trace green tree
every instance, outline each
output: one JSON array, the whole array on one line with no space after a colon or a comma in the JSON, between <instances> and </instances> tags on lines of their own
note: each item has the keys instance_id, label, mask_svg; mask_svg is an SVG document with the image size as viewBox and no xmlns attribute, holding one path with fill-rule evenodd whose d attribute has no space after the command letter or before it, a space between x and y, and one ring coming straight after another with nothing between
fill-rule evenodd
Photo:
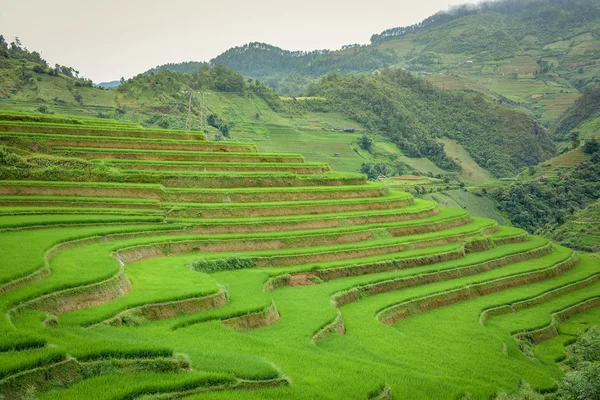
<instances>
[{"instance_id":1,"label":"green tree","mask_svg":"<svg viewBox=\"0 0 600 400\"><path fill-rule=\"evenodd\" d=\"M575 149L579 147L580 145L580 132L576 130L575 130L570 133L571 145L572 149Z\"/></svg>"},{"instance_id":2,"label":"green tree","mask_svg":"<svg viewBox=\"0 0 600 400\"><path fill-rule=\"evenodd\" d=\"M590 155L599 152L600 148L600 144L596 138L592 138L592 139L586 141L583 147L583 152Z\"/></svg>"},{"instance_id":3,"label":"green tree","mask_svg":"<svg viewBox=\"0 0 600 400\"><path fill-rule=\"evenodd\" d=\"M373 141L370 137L365 134L363 134L358 140L358 145L363 149L369 152L371 152L373 143Z\"/></svg>"}]
</instances>

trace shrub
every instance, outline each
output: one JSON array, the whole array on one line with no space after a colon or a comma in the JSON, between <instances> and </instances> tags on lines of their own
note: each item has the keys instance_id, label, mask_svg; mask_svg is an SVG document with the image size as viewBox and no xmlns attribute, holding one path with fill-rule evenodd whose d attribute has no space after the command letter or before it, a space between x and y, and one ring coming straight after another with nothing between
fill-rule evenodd
<instances>
[{"instance_id":1,"label":"shrub","mask_svg":"<svg viewBox=\"0 0 600 400\"><path fill-rule=\"evenodd\" d=\"M188 268L197 271L208 273L223 271L244 269L256 267L256 264L254 260L248 257L240 257L230 256L230 257L218 259L204 259L192 260L188 262Z\"/></svg>"},{"instance_id":2,"label":"shrub","mask_svg":"<svg viewBox=\"0 0 600 400\"><path fill-rule=\"evenodd\" d=\"M583 152L590 155L600 151L600 144L597 140L596 138L589 139L591 140L586 141L583 147Z\"/></svg>"},{"instance_id":3,"label":"shrub","mask_svg":"<svg viewBox=\"0 0 600 400\"><path fill-rule=\"evenodd\" d=\"M21 157L18 154L10 152L6 149L4 147L0 147L0 166L17 167L27 167L27 162Z\"/></svg>"},{"instance_id":4,"label":"shrub","mask_svg":"<svg viewBox=\"0 0 600 400\"><path fill-rule=\"evenodd\" d=\"M588 330L573 346L574 359L575 357L578 362L600 362L600 326L596 326Z\"/></svg>"},{"instance_id":5,"label":"shrub","mask_svg":"<svg viewBox=\"0 0 600 400\"><path fill-rule=\"evenodd\" d=\"M594 364L590 364L580 370L568 373L559 385L558 398L562 400L600 399L600 364L596 363Z\"/></svg>"},{"instance_id":6,"label":"shrub","mask_svg":"<svg viewBox=\"0 0 600 400\"><path fill-rule=\"evenodd\" d=\"M369 152L371 152L373 143L373 140L365 134L364 134L359 138L358 143L358 145L363 149Z\"/></svg>"}]
</instances>

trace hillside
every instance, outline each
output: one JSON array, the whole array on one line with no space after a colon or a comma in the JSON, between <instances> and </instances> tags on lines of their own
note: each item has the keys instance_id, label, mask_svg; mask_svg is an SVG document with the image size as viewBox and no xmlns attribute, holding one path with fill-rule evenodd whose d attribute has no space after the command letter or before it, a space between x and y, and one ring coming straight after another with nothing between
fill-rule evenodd
<instances>
[{"instance_id":1,"label":"hillside","mask_svg":"<svg viewBox=\"0 0 600 400\"><path fill-rule=\"evenodd\" d=\"M311 52L288 51L263 43L251 43L230 49L210 61L211 65L221 64L240 72L245 76L262 80L285 95L297 95L305 91L310 83L332 71L343 73L370 73L392 66L404 68L423 76L434 84L447 89L477 90L499 100L525 106L548 126L566 110L579 97L579 92L596 83L600 70L600 15L598 0L578 0L567 2L556 0L506 0L483 3L476 7L466 6L438 13L413 26L393 28L372 36L370 45L348 45L339 50L318 50ZM205 64L198 62L164 65L148 72L167 70L191 72L199 69Z\"/></svg>"},{"instance_id":2,"label":"hillside","mask_svg":"<svg viewBox=\"0 0 600 400\"><path fill-rule=\"evenodd\" d=\"M600 201L596 201L584 209L577 212L565 223L546 232L545 235L551 238L557 242L569 247L585 251L600 252Z\"/></svg>"},{"instance_id":3,"label":"hillside","mask_svg":"<svg viewBox=\"0 0 600 400\"><path fill-rule=\"evenodd\" d=\"M309 93L328 99L334 108L367 126L388 136L407 156L428 158L439 167L446 170L461 170L461 166L444 152L444 143L434 140L438 137L457 140L465 148L476 163L498 177L505 177L517 174L522 167L537 164L554 154L554 144L541 126L529 115L521 110L496 103L477 93L454 92L437 89L420 78L404 71L391 69L374 76L364 77L333 75L322 80L319 85L312 85Z\"/></svg>"},{"instance_id":4,"label":"hillside","mask_svg":"<svg viewBox=\"0 0 600 400\"><path fill-rule=\"evenodd\" d=\"M358 77L334 75L311 84L308 97L284 99L261 81L245 80L242 75L220 65L189 73L174 72L167 69L135 77L124 82L115 90L102 90L76 78L47 72L42 65L28 60L24 65L28 72L25 77L14 75L11 79L14 90L5 97L1 107L8 111L37 110L41 112L108 117L151 127L204 130L215 140L253 140L267 150L278 149L277 140L284 145L291 135L318 138L298 141L299 151L325 158L335 167L345 171L359 171L364 163L378 164L383 174L426 173L443 174L453 179L481 183L495 177L513 176L526 166L537 164L553 155L554 147L546 132L529 116L517 108L496 103L477 94L439 90L421 79L397 69L384 70L380 75ZM457 141L450 156L444 150L445 139ZM373 142L368 148L360 145L359 139ZM471 173L478 168L476 176Z\"/></svg>"},{"instance_id":5,"label":"hillside","mask_svg":"<svg viewBox=\"0 0 600 400\"><path fill-rule=\"evenodd\" d=\"M425 399L490 398L523 389L543 393L578 389L559 382L565 373L558 361L580 332L600 322L600 266L597 259L489 219L473 217L463 209L447 208L367 180L363 174L333 172L326 163L306 162L302 154L260 153L253 143L210 141L202 132L152 129L116 120L0 113L0 309L0 395L7 400L170 398L239 398L334 399L379 398Z\"/></svg>"},{"instance_id":6,"label":"hillside","mask_svg":"<svg viewBox=\"0 0 600 400\"><path fill-rule=\"evenodd\" d=\"M576 131L580 140L592 138L600 136L600 86L596 86L586 90L573 106L566 111L557 122L556 126L553 132L554 137L558 140L565 141L570 140L572 132Z\"/></svg>"}]
</instances>

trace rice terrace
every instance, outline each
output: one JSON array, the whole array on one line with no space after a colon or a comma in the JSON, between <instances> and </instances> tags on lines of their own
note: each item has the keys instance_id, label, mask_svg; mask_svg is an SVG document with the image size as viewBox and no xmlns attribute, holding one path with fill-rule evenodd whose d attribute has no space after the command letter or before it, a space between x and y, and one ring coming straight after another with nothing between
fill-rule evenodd
<instances>
[{"instance_id":1,"label":"rice terrace","mask_svg":"<svg viewBox=\"0 0 600 400\"><path fill-rule=\"evenodd\" d=\"M365 180L362 174L329 172L327 165L304 163L300 154L260 154L252 144L210 142L200 133L150 130L109 120L36 118L25 115L2 114L1 142L17 146L32 140L49 151L47 157L76 156L102 166L120 168L122 173L85 178L68 176L56 181L1 180L2 305L1 390L5 399L20 399L33 387L45 398L220 398L247 397L318 398L329 392L337 397L458 398L464 395L485 399L500 388L517 389L523 380L539 391L553 390L559 371L554 362L563 355L562 343L587 320L577 318L600 304L600 267L597 260L511 227L499 227L496 221L472 217L463 210L439 208L436 204ZM523 342L543 363L534 363L518 344ZM64 163L77 162L75 158L62 158ZM190 168L207 172L192 174Z\"/></svg>"},{"instance_id":2,"label":"rice terrace","mask_svg":"<svg viewBox=\"0 0 600 400\"><path fill-rule=\"evenodd\" d=\"M600 130L600 0L502 0L463 5L453 0L452 7L413 25L389 29L372 36L369 44L344 45L340 50L288 51L258 41L232 48L207 62L166 63L136 76L129 70L145 57L141 40L138 60L124 61L117 52L77 55L83 64L88 55L99 67L131 77L96 85L71 67L50 64L15 38L10 44L0 36L0 400L323 399L478 400L600 400ZM187 58L182 41L166 27L176 19L169 6L148 6L148 19L158 12L172 50L150 35L146 41ZM125 46L132 30L121 29L118 5L105 1ZM140 36L149 32L133 18L128 4L121 6ZM365 30L380 26L365 15ZM337 20L323 8L333 31ZM65 15L81 15L68 7Z\"/></svg>"}]
</instances>

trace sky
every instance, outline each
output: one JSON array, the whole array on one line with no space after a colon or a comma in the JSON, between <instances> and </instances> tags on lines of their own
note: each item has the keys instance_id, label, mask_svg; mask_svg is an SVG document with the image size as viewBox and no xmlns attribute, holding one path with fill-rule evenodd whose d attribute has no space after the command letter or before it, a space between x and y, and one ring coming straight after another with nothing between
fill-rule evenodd
<instances>
[{"instance_id":1,"label":"sky","mask_svg":"<svg viewBox=\"0 0 600 400\"><path fill-rule=\"evenodd\" d=\"M339 49L342 45L356 43L367 44L371 35L392 27L412 25L437 12L457 4L474 3L474 0L380 0L373 2L365 0L253 0L102 0L0 0L0 31L10 43L15 36L31 51L38 51L52 65L57 63L73 67L83 75L97 83L131 77L158 65L186 61L208 61L228 49L250 42L264 42L289 50Z\"/></svg>"}]
</instances>

